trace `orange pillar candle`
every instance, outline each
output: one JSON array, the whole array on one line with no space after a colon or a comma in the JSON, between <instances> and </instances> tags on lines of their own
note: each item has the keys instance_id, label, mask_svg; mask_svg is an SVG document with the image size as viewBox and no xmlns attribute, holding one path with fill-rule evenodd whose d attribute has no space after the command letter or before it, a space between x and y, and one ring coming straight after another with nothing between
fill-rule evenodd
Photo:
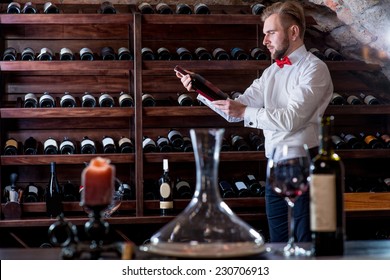
<instances>
[{"instance_id":1,"label":"orange pillar candle","mask_svg":"<svg viewBox=\"0 0 390 280\"><path fill-rule=\"evenodd\" d=\"M89 165L83 170L82 175L81 182L84 189L83 192L82 205L91 206L101 206L108 205L111 203L115 186L115 166L111 165L109 160L101 157L96 157L91 160Z\"/></svg>"}]
</instances>

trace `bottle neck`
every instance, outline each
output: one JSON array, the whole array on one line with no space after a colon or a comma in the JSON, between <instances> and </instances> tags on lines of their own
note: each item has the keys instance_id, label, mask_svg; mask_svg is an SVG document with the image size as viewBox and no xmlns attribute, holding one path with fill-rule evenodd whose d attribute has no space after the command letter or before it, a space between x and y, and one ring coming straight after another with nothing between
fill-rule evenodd
<instances>
[{"instance_id":1,"label":"bottle neck","mask_svg":"<svg viewBox=\"0 0 390 280\"><path fill-rule=\"evenodd\" d=\"M328 117L329 118L323 118L325 119L321 122L320 135L320 140L319 153L323 155L330 155L334 153L333 141L332 140L333 130L332 121L333 120Z\"/></svg>"}]
</instances>

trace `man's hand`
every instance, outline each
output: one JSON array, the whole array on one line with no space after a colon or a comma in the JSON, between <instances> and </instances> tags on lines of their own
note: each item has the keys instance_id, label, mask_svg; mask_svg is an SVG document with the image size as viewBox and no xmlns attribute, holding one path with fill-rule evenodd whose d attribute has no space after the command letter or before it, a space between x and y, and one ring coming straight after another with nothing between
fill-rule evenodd
<instances>
[{"instance_id":1,"label":"man's hand","mask_svg":"<svg viewBox=\"0 0 390 280\"><path fill-rule=\"evenodd\" d=\"M189 74L192 73L192 72L185 70L188 74L186 75L184 75L178 72L176 72L176 76L178 77L185 88L189 91L193 91L192 86L191 79L190 75Z\"/></svg>"},{"instance_id":2,"label":"man's hand","mask_svg":"<svg viewBox=\"0 0 390 280\"><path fill-rule=\"evenodd\" d=\"M244 118L244 117L246 106L239 102L231 99L226 99L228 100L218 100L211 102L214 106L222 111L226 114L233 117L238 118Z\"/></svg>"}]
</instances>

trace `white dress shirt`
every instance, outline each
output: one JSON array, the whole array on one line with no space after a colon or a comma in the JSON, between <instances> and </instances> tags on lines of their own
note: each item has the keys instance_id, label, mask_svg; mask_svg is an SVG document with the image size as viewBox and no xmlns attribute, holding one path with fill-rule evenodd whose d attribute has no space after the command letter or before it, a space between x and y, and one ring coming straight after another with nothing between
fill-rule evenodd
<instances>
[{"instance_id":1,"label":"white dress shirt","mask_svg":"<svg viewBox=\"0 0 390 280\"><path fill-rule=\"evenodd\" d=\"M248 127L262 129L265 137L265 152L267 157L270 157L273 149L278 143L295 144L306 144L311 148L319 145L319 119L323 114L330 101L333 91L333 85L329 71L325 63L306 50L306 47L303 45L288 56L293 65L285 65L281 68L274 63L264 71L261 77L253 81L250 87L246 89L243 95L239 96L236 100L247 105L244 117L244 125Z\"/></svg>"}]
</instances>

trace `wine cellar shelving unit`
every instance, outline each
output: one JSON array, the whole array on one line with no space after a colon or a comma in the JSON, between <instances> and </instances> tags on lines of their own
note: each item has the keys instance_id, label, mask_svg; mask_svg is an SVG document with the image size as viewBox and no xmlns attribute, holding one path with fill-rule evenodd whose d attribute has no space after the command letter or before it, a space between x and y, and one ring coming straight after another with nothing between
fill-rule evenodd
<instances>
[{"instance_id":1,"label":"wine cellar shelving unit","mask_svg":"<svg viewBox=\"0 0 390 280\"><path fill-rule=\"evenodd\" d=\"M6 4L2 4L0 17L1 39L1 51L8 47L14 47L19 51L28 46L38 51L43 47L50 47L56 54L54 61L0 61L1 79L1 141L1 196L12 172L18 173L18 187L24 187L31 181L44 188L49 179L50 162L55 161L58 167L57 172L60 183L70 181L76 185L80 183L80 174L86 163L97 155L109 158L117 168L117 178L132 185L136 194L133 200L123 201L118 211L108 219L113 226L156 224L161 225L173 218L159 216L158 200L143 199L146 186L161 176L163 158L169 158L171 179L184 178L194 182L195 176L195 166L193 153L176 152L164 153L143 153L142 142L144 135L156 140L158 136L166 136L173 127L188 136L190 128L205 127L224 127L226 139L235 133L247 136L251 130L243 127L242 123L229 123L206 107L202 106L183 107L175 104L178 93L185 91L173 70L175 65L200 73L226 92L242 91L271 64L270 60L226 61L180 60L160 61L142 60L141 49L146 46L155 51L160 47L165 47L173 53L180 47L185 47L192 51L201 46L209 50L219 47L229 50L234 47L240 47L245 50L262 45L262 24L259 16L252 15L248 6L211 6L212 15L141 15L133 5L116 5L117 13L112 15L98 14L98 5L59 5L61 14L5 15ZM83 155L78 153L71 155L24 155L8 156L3 154L4 142L12 136L21 143L31 135L42 143L50 136L60 142L65 136L75 140L77 146L85 135L98 142L107 134L117 140L123 136L134 138L135 152L130 154L109 154ZM335 115L336 130L358 133L363 128L366 132L385 131L390 132L390 105L334 106L330 105L325 113ZM21 100L28 91L40 96L45 90L55 96L57 102L65 91L73 93L79 101L84 92L89 91L98 97L101 92L110 92L116 99L116 106L111 108L22 108ZM389 177L390 150L343 150L337 151L345 163L348 176L359 175ZM221 152L219 171L220 179L232 180L241 176L246 172L254 174L259 180L264 180L266 161L263 151ZM347 218L373 215L390 217L390 193L345 193ZM370 90L363 82L350 73L356 71L378 72L381 67L356 61L328 62L336 91L353 92ZM22 219L4 219L3 214L5 203L2 197L0 226L2 231L23 228L48 227L55 221L45 216L45 202L22 203ZM262 220L262 227L266 227L264 197L225 198L229 206L241 217L247 221L256 223ZM107 45L116 50L121 47L127 47L134 53L134 59L129 61L103 61L99 59L88 61L77 60L77 52L84 47L90 47L98 57L99 50ZM87 215L77 202L64 202L65 217L79 227L87 221ZM135 107L130 108L119 107L117 100L120 91L129 91L134 98ZM76 53L75 61L60 61L57 56L61 47L68 47ZM157 107L142 107L142 93L151 93L157 101ZM175 210L178 214L188 203L189 199L174 199ZM308 17L308 24L314 24L314 20Z\"/></svg>"}]
</instances>

